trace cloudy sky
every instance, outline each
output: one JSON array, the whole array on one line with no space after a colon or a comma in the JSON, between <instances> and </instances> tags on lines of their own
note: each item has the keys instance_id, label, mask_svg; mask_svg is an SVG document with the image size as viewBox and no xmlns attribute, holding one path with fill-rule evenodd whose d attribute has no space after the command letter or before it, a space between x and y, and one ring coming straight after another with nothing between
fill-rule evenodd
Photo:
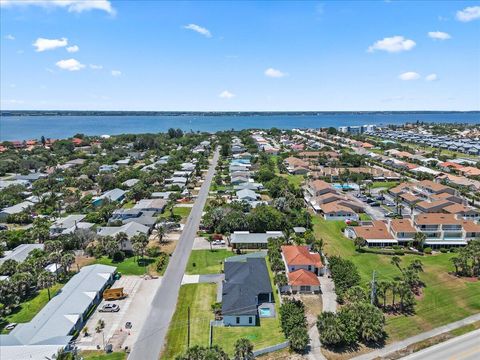
<instances>
[{"instance_id":1,"label":"cloudy sky","mask_svg":"<svg viewBox=\"0 0 480 360\"><path fill-rule=\"evenodd\" d=\"M0 98L2 109L195 110L320 110L480 110L480 1L450 1L292 2L175 2L95 0L1 0Z\"/></svg>"}]
</instances>

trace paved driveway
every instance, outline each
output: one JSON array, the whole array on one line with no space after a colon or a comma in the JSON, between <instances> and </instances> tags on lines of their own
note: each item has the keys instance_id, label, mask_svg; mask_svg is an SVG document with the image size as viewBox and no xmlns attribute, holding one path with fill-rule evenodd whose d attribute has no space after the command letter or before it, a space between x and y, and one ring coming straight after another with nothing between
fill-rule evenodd
<instances>
[{"instance_id":1,"label":"paved driveway","mask_svg":"<svg viewBox=\"0 0 480 360\"><path fill-rule=\"evenodd\" d=\"M332 279L326 276L322 277L319 277L321 288L322 293L322 297L323 311L336 312L337 304L337 296L336 296L334 283Z\"/></svg>"},{"instance_id":2,"label":"paved driveway","mask_svg":"<svg viewBox=\"0 0 480 360\"><path fill-rule=\"evenodd\" d=\"M210 185L214 175L219 156L219 148L214 153L213 159L194 205L188 218L176 248L171 258L160 287L157 292L150 306L148 320L144 324L129 356L129 360L158 360L163 348L170 321L174 313L177 301L179 291L186 266L201 219L202 212L207 198Z\"/></svg>"}]
</instances>

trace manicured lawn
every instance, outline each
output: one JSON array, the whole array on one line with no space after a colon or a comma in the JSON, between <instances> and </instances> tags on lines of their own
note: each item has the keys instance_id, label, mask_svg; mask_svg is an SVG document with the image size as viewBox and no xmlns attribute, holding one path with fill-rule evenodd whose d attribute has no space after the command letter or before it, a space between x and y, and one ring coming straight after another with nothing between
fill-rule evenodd
<instances>
[{"instance_id":1,"label":"manicured lawn","mask_svg":"<svg viewBox=\"0 0 480 360\"><path fill-rule=\"evenodd\" d=\"M368 214L364 213L360 213L360 217L359 215L361 221L367 221L372 220L370 216Z\"/></svg>"},{"instance_id":2,"label":"manicured lawn","mask_svg":"<svg viewBox=\"0 0 480 360\"><path fill-rule=\"evenodd\" d=\"M114 352L107 354L101 351L82 351L81 354L84 360L122 360L126 359L126 353L120 352Z\"/></svg>"},{"instance_id":3,"label":"manicured lawn","mask_svg":"<svg viewBox=\"0 0 480 360\"><path fill-rule=\"evenodd\" d=\"M228 250L218 249L220 250L192 250L187 266L186 273L189 274L208 274L219 273L222 271L224 259L231 256L235 255L234 253Z\"/></svg>"},{"instance_id":4,"label":"manicured lawn","mask_svg":"<svg viewBox=\"0 0 480 360\"><path fill-rule=\"evenodd\" d=\"M454 270L450 260L456 254L449 253L430 256L405 255L401 256L402 262L401 267L406 266L414 259L420 259L424 266L424 272L420 276L426 285L422 292L422 296L417 301L416 314L412 316L387 316L386 329L389 335L389 341L402 339L416 334L463 318L476 313L480 312L480 281L471 282L464 279L460 279L448 274ZM338 255L349 259L355 263L361 276L362 285L366 285L372 277L372 273L375 269L377 279L384 280L390 280L400 275L399 270L390 263L392 256L356 252L353 241L344 237L340 230L346 225L339 221L327 221L318 216L314 216L314 228L317 237L324 240L324 250L327 255Z\"/></svg>"},{"instance_id":5,"label":"manicured lawn","mask_svg":"<svg viewBox=\"0 0 480 360\"><path fill-rule=\"evenodd\" d=\"M373 182L372 185L372 189L377 188L383 188L390 189L397 186L400 183L396 181L379 181L377 182Z\"/></svg>"},{"instance_id":6,"label":"manicured lawn","mask_svg":"<svg viewBox=\"0 0 480 360\"><path fill-rule=\"evenodd\" d=\"M190 317L191 321L190 334L190 346L197 345L208 346L209 338L209 322L214 319L214 315L211 309L211 305L216 301L216 284L189 284L181 286L177 307L169 327L165 350L161 358L172 359L186 351L187 347L187 330L188 309L190 306Z\"/></svg>"},{"instance_id":7,"label":"manicured lawn","mask_svg":"<svg viewBox=\"0 0 480 360\"><path fill-rule=\"evenodd\" d=\"M187 218L188 217L190 213L192 208L190 207L179 207L175 206L173 209L174 216L175 215L177 215L182 217L182 220ZM164 211L160 216L160 218L166 218L170 217L170 211Z\"/></svg>"},{"instance_id":8,"label":"manicured lawn","mask_svg":"<svg viewBox=\"0 0 480 360\"><path fill-rule=\"evenodd\" d=\"M133 201L134 200L130 200L130 201L124 203L122 207L122 208L127 209L133 208L134 204L135 205Z\"/></svg>"},{"instance_id":9,"label":"manicured lawn","mask_svg":"<svg viewBox=\"0 0 480 360\"><path fill-rule=\"evenodd\" d=\"M231 355L233 355L235 341L242 337L249 339L253 344L255 349L260 349L286 341L281 329L280 322L279 311L280 303L279 298L273 283L273 277L267 259L267 266L269 271L270 279L274 293L276 317L267 319L260 319L260 326L247 327L214 327L213 344L218 345L225 351Z\"/></svg>"},{"instance_id":10,"label":"manicured lawn","mask_svg":"<svg viewBox=\"0 0 480 360\"><path fill-rule=\"evenodd\" d=\"M9 315L5 318L6 322L3 324L2 328L10 323L25 323L31 321L36 314L48 303L48 293L47 289L41 289L36 296L31 299L20 304L18 308L13 313ZM64 284L56 284L50 288L50 293L52 297L54 296L63 285Z\"/></svg>"},{"instance_id":11,"label":"manicured lawn","mask_svg":"<svg viewBox=\"0 0 480 360\"><path fill-rule=\"evenodd\" d=\"M117 267L117 271L124 275L141 275L145 274L145 265L140 258L138 262L136 257L132 256L124 259L124 261L120 262L114 262L109 258L104 256L98 259L96 259L95 263L100 264L115 266ZM150 267L154 266L154 264L156 259L146 257L142 260L147 264L147 273Z\"/></svg>"}]
</instances>

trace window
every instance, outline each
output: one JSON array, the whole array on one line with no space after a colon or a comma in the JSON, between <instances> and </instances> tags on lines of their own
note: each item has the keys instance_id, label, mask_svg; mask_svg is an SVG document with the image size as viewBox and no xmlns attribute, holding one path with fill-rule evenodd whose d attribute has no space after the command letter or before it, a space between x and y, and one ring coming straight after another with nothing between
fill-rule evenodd
<instances>
[{"instance_id":1,"label":"window","mask_svg":"<svg viewBox=\"0 0 480 360\"><path fill-rule=\"evenodd\" d=\"M308 270L311 271L311 267L312 269L311 265L308 265Z\"/></svg>"},{"instance_id":2,"label":"window","mask_svg":"<svg viewBox=\"0 0 480 360\"><path fill-rule=\"evenodd\" d=\"M252 317L249 317L249 324L253 324L251 323L253 322Z\"/></svg>"},{"instance_id":3,"label":"window","mask_svg":"<svg viewBox=\"0 0 480 360\"><path fill-rule=\"evenodd\" d=\"M240 317L236 317L236 324L239 324L240 322Z\"/></svg>"}]
</instances>

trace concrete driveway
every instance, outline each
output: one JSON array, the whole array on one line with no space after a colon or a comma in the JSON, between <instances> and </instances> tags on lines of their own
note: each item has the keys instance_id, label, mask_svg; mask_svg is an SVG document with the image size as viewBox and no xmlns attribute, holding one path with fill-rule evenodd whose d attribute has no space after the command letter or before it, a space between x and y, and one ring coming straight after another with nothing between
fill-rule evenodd
<instances>
[{"instance_id":1,"label":"concrete driveway","mask_svg":"<svg viewBox=\"0 0 480 360\"><path fill-rule=\"evenodd\" d=\"M324 277L319 277L321 287L322 297L323 311L336 312L337 306L337 296L336 296L334 283L332 279L326 276L322 276Z\"/></svg>"}]
</instances>

